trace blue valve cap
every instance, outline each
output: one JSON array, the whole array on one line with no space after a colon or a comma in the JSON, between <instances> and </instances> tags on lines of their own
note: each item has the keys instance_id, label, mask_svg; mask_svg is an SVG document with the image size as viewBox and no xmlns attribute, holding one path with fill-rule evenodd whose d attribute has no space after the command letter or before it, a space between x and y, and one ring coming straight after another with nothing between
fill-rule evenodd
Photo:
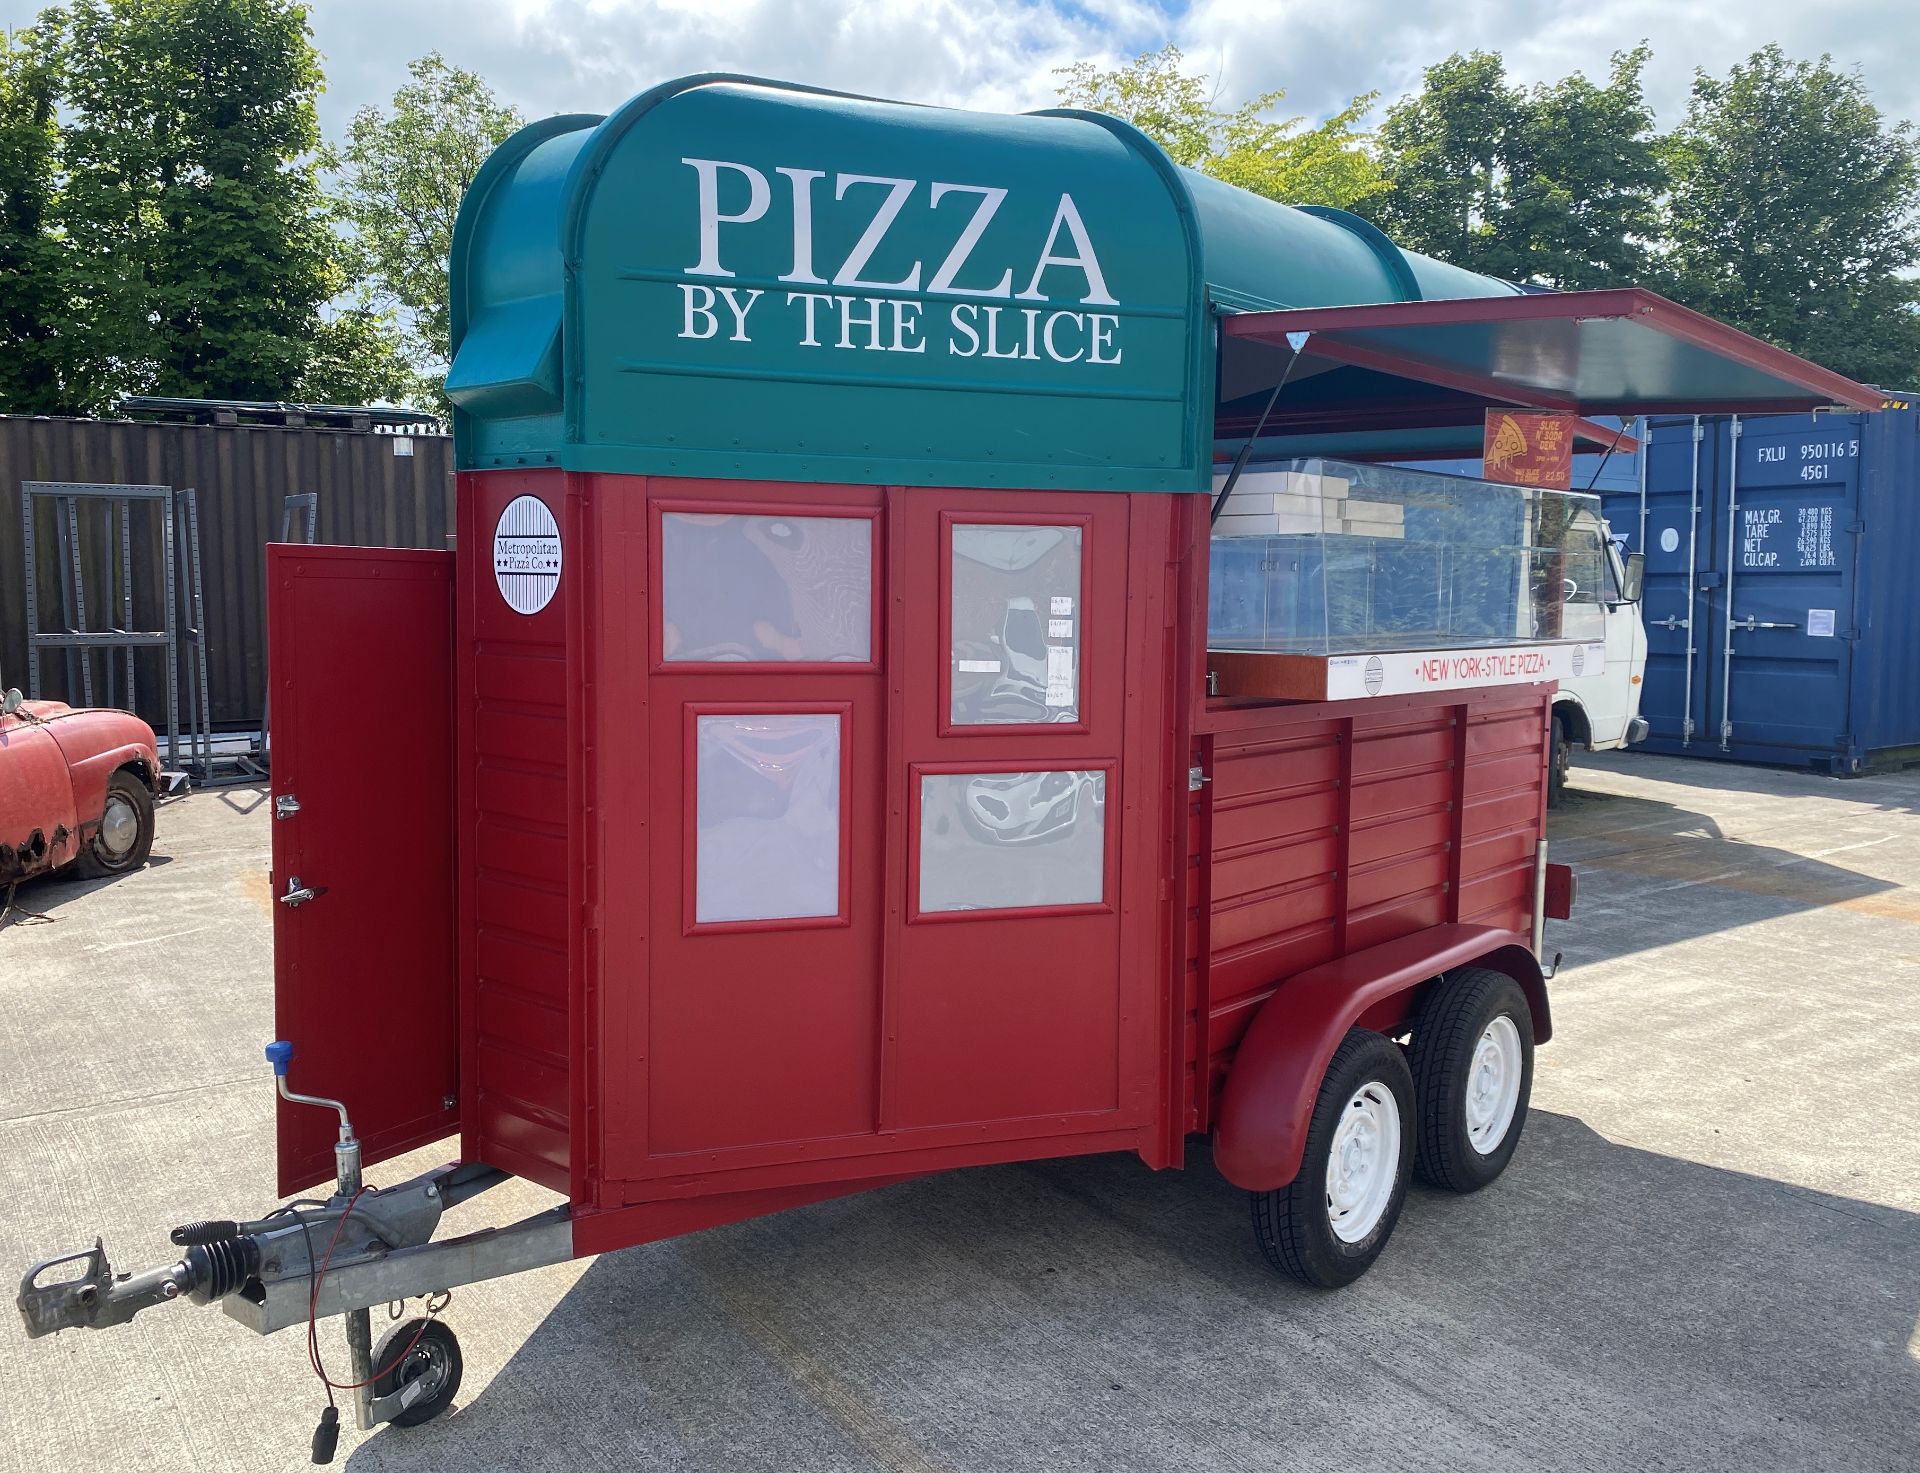
<instances>
[{"instance_id":1,"label":"blue valve cap","mask_svg":"<svg viewBox=\"0 0 1920 1473\"><path fill-rule=\"evenodd\" d=\"M285 1077L294 1051L292 1042L284 1040L276 1040L265 1046L265 1056L277 1077Z\"/></svg>"}]
</instances>

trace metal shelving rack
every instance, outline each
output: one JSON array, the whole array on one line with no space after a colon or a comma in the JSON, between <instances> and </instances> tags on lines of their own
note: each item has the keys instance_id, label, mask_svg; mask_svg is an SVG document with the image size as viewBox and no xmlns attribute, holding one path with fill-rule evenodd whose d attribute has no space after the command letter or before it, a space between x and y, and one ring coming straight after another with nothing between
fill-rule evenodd
<instances>
[{"instance_id":1,"label":"metal shelving rack","mask_svg":"<svg viewBox=\"0 0 1920 1473\"><path fill-rule=\"evenodd\" d=\"M78 693L84 705L94 704L94 651L105 651L107 701L133 707L136 698L135 651L150 648L164 650L166 698L166 762L178 769L181 755L176 494L171 486L22 481L21 485L25 599L27 612L29 697L41 697L43 652L60 650L66 658L68 694ZM107 503L109 536L116 546L121 588L118 626L106 629L88 629L85 575L80 535L79 507L89 503ZM145 630L132 628L135 590L132 545L132 509L134 502L158 503L162 525L163 628ZM40 586L36 537L36 503L51 500L58 547L60 609L58 630L41 629ZM123 701L115 687L115 654L124 655L125 688ZM193 596L198 607L200 571L197 552L190 565ZM195 700L195 716L204 721L205 701ZM209 731L198 751L211 751ZM204 649L200 647L200 668L204 680Z\"/></svg>"}]
</instances>

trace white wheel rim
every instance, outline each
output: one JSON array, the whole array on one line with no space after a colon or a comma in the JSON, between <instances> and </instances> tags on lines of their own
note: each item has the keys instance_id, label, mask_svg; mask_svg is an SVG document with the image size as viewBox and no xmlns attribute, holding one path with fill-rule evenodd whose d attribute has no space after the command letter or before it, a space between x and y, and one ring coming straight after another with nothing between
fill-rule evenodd
<instances>
[{"instance_id":1,"label":"white wheel rim","mask_svg":"<svg viewBox=\"0 0 1920 1473\"><path fill-rule=\"evenodd\" d=\"M99 832L100 844L110 858L117 862L131 852L139 832L139 817L132 803L119 793L112 793L107 799Z\"/></svg>"},{"instance_id":2,"label":"white wheel rim","mask_svg":"<svg viewBox=\"0 0 1920 1473\"><path fill-rule=\"evenodd\" d=\"M1523 1052L1519 1032L1511 1017L1503 1013L1491 1021L1476 1042L1465 1097L1465 1123L1469 1143L1480 1155L1492 1154L1504 1141L1516 1113L1523 1074Z\"/></svg>"},{"instance_id":3,"label":"white wheel rim","mask_svg":"<svg viewBox=\"0 0 1920 1473\"><path fill-rule=\"evenodd\" d=\"M1391 1089L1381 1081L1371 1080L1362 1085L1344 1105L1331 1145L1326 1168L1326 1201L1332 1233L1343 1242L1357 1243L1374 1232L1392 1199L1399 1171L1402 1126L1399 1105Z\"/></svg>"}]
</instances>

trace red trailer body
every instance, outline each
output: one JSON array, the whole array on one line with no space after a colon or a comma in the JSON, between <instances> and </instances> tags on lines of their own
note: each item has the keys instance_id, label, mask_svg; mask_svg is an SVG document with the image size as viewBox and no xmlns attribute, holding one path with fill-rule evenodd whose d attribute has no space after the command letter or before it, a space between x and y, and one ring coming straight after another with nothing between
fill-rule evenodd
<instances>
[{"instance_id":1,"label":"red trailer body","mask_svg":"<svg viewBox=\"0 0 1920 1473\"><path fill-rule=\"evenodd\" d=\"M277 735L275 791L300 803L299 822L276 825L278 891L296 876L330 885L326 903L282 914L281 935L410 959L369 979L368 1004L402 1012L432 1067L397 1077L351 1040L332 1069L303 1052L294 1076L305 1087L351 1099L372 1159L446 1134L442 1097L457 1076L462 1156L526 1176L570 1197L579 1251L599 1251L934 1169L1123 1149L1156 1166L1180 1165L1187 1135L1212 1129L1237 1042L1291 978L1409 937L1429 937L1417 977L1356 1012L1366 977L1352 976L1294 1017L1328 1052L1353 1023L1395 1032L1416 982L1438 975L1464 936L1472 959L1520 944L1532 928L1550 685L1480 689L1368 703L1246 703L1204 696L1205 499L971 491L626 478L547 472L471 473L459 482L459 555L274 548L275 669L289 696ZM661 654L661 518L690 511L863 521L871 527L871 660L815 664L666 663ZM736 712L833 715L840 724L839 906L805 921L699 921L694 906L698 718ZM1083 528L1083 716L1072 724L967 727L945 722L949 598L936 596L955 524ZM1078 903L924 912L918 904L925 779L1007 771L1099 772L1104 789L1098 895ZM329 699L306 728L295 691L338 689L323 667L366 645L341 635L342 579L398 678L379 703L422 723L367 754L385 780L343 764ZM510 503L531 495L550 510L569 550L554 598L530 617L503 601L483 549ZM425 854L402 884L368 866L330 871L324 850L346 859L378 821L414 835L444 834L451 864ZM330 1170L332 1130L316 1112L287 1110L282 1189L295 1191ZM452 967L436 964L421 917L457 914L457 1006L446 1005ZM1536 1001L1535 1037L1550 1032L1537 966L1509 959ZM290 1006L282 1030L317 1051L323 1029ZM457 728L452 766L440 767L433 732ZM313 802L312 768L332 773L326 802ZM329 589L305 629L299 600ZM336 956L326 1007L341 1008Z\"/></svg>"},{"instance_id":2,"label":"red trailer body","mask_svg":"<svg viewBox=\"0 0 1920 1473\"><path fill-rule=\"evenodd\" d=\"M1488 405L1616 413L1695 402L1804 403L1867 392L1642 291L1536 296L1398 250L1351 216L1297 213L1176 170L1133 129L1094 115L985 120L718 77L665 85L612 116L536 123L502 148L471 188L453 258L458 551L443 556L274 548L275 794L299 806L276 830L276 889L330 888L280 913L282 1012L298 1088L350 1102L371 1159L459 1130L460 1154L565 1194L575 1252L596 1252L938 1169L1116 1149L1168 1168L1205 1132L1227 1177L1262 1192L1296 1177L1323 1073L1352 1028L1403 1038L1423 995L1464 966L1512 977L1534 1042L1552 1032L1538 960L1549 681L1308 702L1209 695L1208 570L1215 462L1248 448L1382 458L1477 442ZM400 723L355 771L314 691L367 690ZM284 1107L280 1185L289 1192L327 1174L333 1148L325 1115ZM366 1009L401 1020L424 1065L402 1076L364 1046ZM402 831L420 860L405 879L349 858L375 834ZM359 638L332 606L350 588Z\"/></svg>"}]
</instances>

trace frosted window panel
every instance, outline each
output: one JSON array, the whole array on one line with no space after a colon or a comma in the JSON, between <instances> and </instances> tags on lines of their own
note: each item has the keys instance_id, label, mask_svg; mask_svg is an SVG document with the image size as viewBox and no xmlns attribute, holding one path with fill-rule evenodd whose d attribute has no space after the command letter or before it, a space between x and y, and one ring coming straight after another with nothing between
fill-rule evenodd
<instances>
[{"instance_id":1,"label":"frosted window panel","mask_svg":"<svg viewBox=\"0 0 1920 1473\"><path fill-rule=\"evenodd\" d=\"M922 775L921 782L919 909L925 913L1100 903L1104 889L1106 778L1105 771L1042 771L1036 772Z\"/></svg>"},{"instance_id":2,"label":"frosted window panel","mask_svg":"<svg viewBox=\"0 0 1920 1473\"><path fill-rule=\"evenodd\" d=\"M840 914L841 717L831 714L704 715L697 718L696 845L696 920L701 923L834 916Z\"/></svg>"},{"instance_id":3,"label":"frosted window panel","mask_svg":"<svg viewBox=\"0 0 1920 1473\"><path fill-rule=\"evenodd\" d=\"M669 662L868 662L872 656L871 519L670 512L662 516L662 648Z\"/></svg>"},{"instance_id":4,"label":"frosted window panel","mask_svg":"<svg viewBox=\"0 0 1920 1473\"><path fill-rule=\"evenodd\" d=\"M955 725L1034 724L1078 721L1080 714L1080 637L1084 613L1081 596L1082 529L1078 526L958 525L952 530L950 719Z\"/></svg>"}]
</instances>

